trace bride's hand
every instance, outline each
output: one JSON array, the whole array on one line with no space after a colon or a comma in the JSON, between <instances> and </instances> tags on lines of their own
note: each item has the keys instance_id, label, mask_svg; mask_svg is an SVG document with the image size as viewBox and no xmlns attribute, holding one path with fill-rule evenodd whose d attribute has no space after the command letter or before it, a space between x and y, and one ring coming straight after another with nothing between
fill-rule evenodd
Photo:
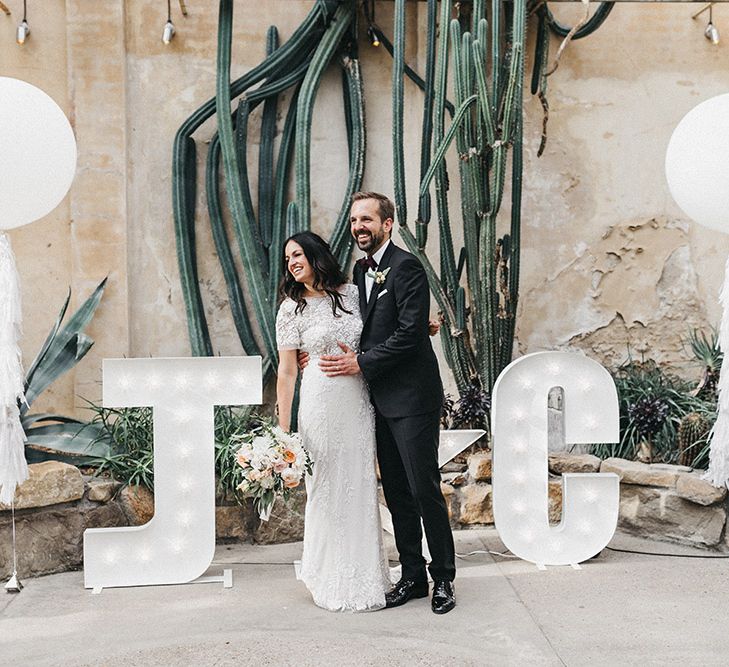
<instances>
[{"instance_id":1,"label":"bride's hand","mask_svg":"<svg viewBox=\"0 0 729 667\"><path fill-rule=\"evenodd\" d=\"M437 335L439 332L441 325L440 321L437 319L430 319L428 323L428 333L430 337Z\"/></svg>"}]
</instances>

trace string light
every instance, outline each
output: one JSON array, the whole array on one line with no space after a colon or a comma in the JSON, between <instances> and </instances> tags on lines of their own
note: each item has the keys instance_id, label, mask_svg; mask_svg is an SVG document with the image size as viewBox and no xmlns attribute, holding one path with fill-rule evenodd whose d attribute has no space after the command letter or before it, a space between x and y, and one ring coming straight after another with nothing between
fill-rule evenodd
<instances>
[{"instance_id":1,"label":"string light","mask_svg":"<svg viewBox=\"0 0 729 667\"><path fill-rule=\"evenodd\" d=\"M167 45L171 42L175 34L175 28L172 22L171 17L171 0L167 0L167 10L168 8L167 22L166 22L163 30L162 39L163 43Z\"/></svg>"},{"instance_id":2,"label":"string light","mask_svg":"<svg viewBox=\"0 0 729 667\"><path fill-rule=\"evenodd\" d=\"M695 20L700 15L708 9L709 11L709 21L704 31L704 37L714 45L718 45L720 40L719 32L713 22L713 2L711 2L693 15L691 18Z\"/></svg>"},{"instance_id":3,"label":"string light","mask_svg":"<svg viewBox=\"0 0 729 667\"><path fill-rule=\"evenodd\" d=\"M17 28L16 35L16 41L18 45L23 45L30 34L30 29L29 25L27 21L27 11L26 0L23 0L23 17Z\"/></svg>"}]
</instances>

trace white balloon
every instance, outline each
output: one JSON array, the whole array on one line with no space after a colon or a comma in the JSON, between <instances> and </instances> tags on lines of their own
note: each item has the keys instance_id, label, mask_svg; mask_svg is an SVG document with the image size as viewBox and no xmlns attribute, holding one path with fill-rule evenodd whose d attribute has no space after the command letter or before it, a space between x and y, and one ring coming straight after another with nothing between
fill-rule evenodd
<instances>
[{"instance_id":1,"label":"white balloon","mask_svg":"<svg viewBox=\"0 0 729 667\"><path fill-rule=\"evenodd\" d=\"M678 206L697 223L709 228L729 233L729 94L722 94L701 103L686 114L674 131L667 147L665 167L669 189Z\"/></svg>"},{"instance_id":2,"label":"white balloon","mask_svg":"<svg viewBox=\"0 0 729 667\"><path fill-rule=\"evenodd\" d=\"M74 135L67 117L53 99L40 89L24 81L0 76L0 230L18 227L42 218L49 213L63 200L71 185L75 173L77 153Z\"/></svg>"}]
</instances>

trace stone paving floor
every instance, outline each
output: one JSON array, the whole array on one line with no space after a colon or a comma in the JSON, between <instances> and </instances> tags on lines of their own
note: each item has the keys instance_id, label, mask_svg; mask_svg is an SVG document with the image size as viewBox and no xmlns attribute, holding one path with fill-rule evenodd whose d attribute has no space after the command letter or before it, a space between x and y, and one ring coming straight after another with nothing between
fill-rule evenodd
<instances>
[{"instance_id":1,"label":"stone paving floor","mask_svg":"<svg viewBox=\"0 0 729 667\"><path fill-rule=\"evenodd\" d=\"M81 571L26 580L20 595L0 594L0 664L5 665L381 665L729 665L729 559L692 558L710 553L617 535L610 547L688 556L642 555L608 549L578 570L562 567L539 571L530 563L489 553L477 553L459 560L457 609L443 617L432 614L427 599L413 601L400 608L362 614L333 614L314 607L303 584L296 580L291 562L300 556L301 543L267 546L235 545L218 547L211 574L229 566L234 572L234 588L225 590L218 584L107 589L97 596L84 589ZM475 530L456 533L457 552L505 551L495 530Z\"/></svg>"}]
</instances>

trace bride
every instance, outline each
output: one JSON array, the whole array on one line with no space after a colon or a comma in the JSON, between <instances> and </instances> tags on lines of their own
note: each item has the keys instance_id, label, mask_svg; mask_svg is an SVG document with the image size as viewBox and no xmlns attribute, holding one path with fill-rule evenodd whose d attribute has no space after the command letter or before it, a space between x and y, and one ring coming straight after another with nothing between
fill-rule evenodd
<instances>
[{"instance_id":1,"label":"bride","mask_svg":"<svg viewBox=\"0 0 729 667\"><path fill-rule=\"evenodd\" d=\"M385 594L391 586L382 542L375 468L376 447L374 413L363 376L326 377L317 363L309 363L303 372L300 393L298 428L314 463L312 476L306 478L307 497L301 576L318 606L334 611L362 611L385 607ZM306 351L312 361L323 355L341 354L340 343L357 351L362 330L357 287L347 283L327 243L313 232L301 232L290 237L284 245L284 274L281 291L284 297L277 315L276 332L279 355L277 390L277 405L280 427L290 431L292 403L297 375L297 350Z\"/></svg>"}]
</instances>

